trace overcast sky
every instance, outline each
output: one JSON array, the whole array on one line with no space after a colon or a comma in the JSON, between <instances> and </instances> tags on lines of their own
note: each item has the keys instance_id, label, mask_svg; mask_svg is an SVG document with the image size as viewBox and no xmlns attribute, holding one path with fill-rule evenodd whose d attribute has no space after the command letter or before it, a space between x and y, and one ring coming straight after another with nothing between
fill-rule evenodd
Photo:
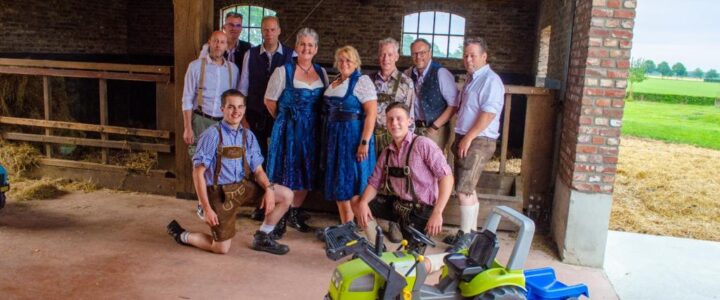
<instances>
[{"instance_id":1,"label":"overcast sky","mask_svg":"<svg viewBox=\"0 0 720 300\"><path fill-rule=\"evenodd\" d=\"M705 71L711 68L720 71L720 0L639 0L637 6L637 13L635 23L632 54L633 58L653 59L657 64L664 60L671 65L677 62L683 63L689 72L698 67Z\"/></svg>"}]
</instances>

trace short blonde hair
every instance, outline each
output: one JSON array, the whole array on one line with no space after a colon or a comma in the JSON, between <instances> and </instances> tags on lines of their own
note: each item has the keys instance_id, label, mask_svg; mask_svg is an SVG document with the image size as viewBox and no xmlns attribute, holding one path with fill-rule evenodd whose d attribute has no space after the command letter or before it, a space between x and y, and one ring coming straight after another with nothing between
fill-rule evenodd
<instances>
[{"instance_id":1,"label":"short blonde hair","mask_svg":"<svg viewBox=\"0 0 720 300\"><path fill-rule=\"evenodd\" d=\"M353 46L347 45L336 50L334 58L334 65L333 65L337 70L338 68L338 63L340 55L345 54L349 59L351 61L357 65L357 69L359 70L361 66L361 60L358 52Z\"/></svg>"}]
</instances>

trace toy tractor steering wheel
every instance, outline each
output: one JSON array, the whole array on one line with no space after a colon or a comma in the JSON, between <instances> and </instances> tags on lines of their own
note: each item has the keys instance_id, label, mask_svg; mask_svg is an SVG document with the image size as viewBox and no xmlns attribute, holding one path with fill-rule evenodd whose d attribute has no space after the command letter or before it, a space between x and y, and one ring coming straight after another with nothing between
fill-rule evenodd
<instances>
[{"instance_id":1,"label":"toy tractor steering wheel","mask_svg":"<svg viewBox=\"0 0 720 300\"><path fill-rule=\"evenodd\" d=\"M410 234L411 234L413 239L416 241L432 247L436 247L436 243L429 237L423 233L419 231L412 226L407 226L406 228Z\"/></svg>"}]
</instances>

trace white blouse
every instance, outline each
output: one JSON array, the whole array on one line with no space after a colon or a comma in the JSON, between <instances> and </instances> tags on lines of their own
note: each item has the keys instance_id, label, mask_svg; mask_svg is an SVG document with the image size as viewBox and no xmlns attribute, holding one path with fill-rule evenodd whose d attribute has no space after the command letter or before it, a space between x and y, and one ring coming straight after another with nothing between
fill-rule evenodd
<instances>
[{"instance_id":1,"label":"white blouse","mask_svg":"<svg viewBox=\"0 0 720 300\"><path fill-rule=\"evenodd\" d=\"M265 95L265 98L273 101L277 101L285 88L286 82L286 70L284 65L276 68L272 74L269 80ZM323 81L319 79L310 84L300 80L294 78L293 82L294 88L309 89L323 88ZM323 73L322 75L329 86L328 78L327 74L324 68L321 68Z\"/></svg>"},{"instance_id":2,"label":"white blouse","mask_svg":"<svg viewBox=\"0 0 720 300\"><path fill-rule=\"evenodd\" d=\"M366 75L362 75L358 80L355 86L353 93L359 100L363 104L371 100L377 100L377 95L375 86L371 79ZM347 91L350 79L348 78L339 85L334 88L330 84L325 91L325 96L329 96L344 97Z\"/></svg>"}]
</instances>

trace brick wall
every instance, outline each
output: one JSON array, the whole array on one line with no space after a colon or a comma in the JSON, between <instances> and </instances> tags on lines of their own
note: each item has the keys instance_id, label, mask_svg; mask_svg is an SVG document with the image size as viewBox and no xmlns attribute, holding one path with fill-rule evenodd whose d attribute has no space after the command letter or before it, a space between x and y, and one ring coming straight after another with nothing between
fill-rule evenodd
<instances>
[{"instance_id":1,"label":"brick wall","mask_svg":"<svg viewBox=\"0 0 720 300\"><path fill-rule=\"evenodd\" d=\"M0 52L19 53L68 53L81 54L85 53L122 54L127 53L126 1L121 0L77 1L47 0L34 0L26 1L12 0L2 2L0 13Z\"/></svg>"},{"instance_id":2,"label":"brick wall","mask_svg":"<svg viewBox=\"0 0 720 300\"><path fill-rule=\"evenodd\" d=\"M127 33L128 31L127 50L128 54L153 55L173 55L173 24L174 20L173 9L173 4L171 0L127 0Z\"/></svg>"},{"instance_id":3,"label":"brick wall","mask_svg":"<svg viewBox=\"0 0 720 300\"><path fill-rule=\"evenodd\" d=\"M301 26L314 28L320 35L320 48L316 60L321 63L332 63L334 50L348 43L359 49L364 65L377 66L377 40L390 36L400 41L403 17L407 14L431 10L449 12L466 18L466 36L480 36L486 38L490 52L489 60L497 72L532 75L534 59L535 32L538 6L536 0L501 0L400 1L396 0L380 1L354 1L326 0ZM281 41L286 40L313 8L318 1L300 0L291 2L274 0L264 1L245 1L215 0L215 8L218 12L215 18L219 20L219 9L234 4L263 6L277 11L283 30ZM447 67L457 70L463 70L461 59L436 59ZM410 57L402 57L397 65L403 68L411 65ZM294 36L290 39L290 44L294 44Z\"/></svg>"},{"instance_id":4,"label":"brick wall","mask_svg":"<svg viewBox=\"0 0 720 300\"><path fill-rule=\"evenodd\" d=\"M571 60L563 113L563 125L561 136L559 177L567 184L578 191L612 194L615 176L624 103L625 88L626 88L636 0L579 0L574 21L575 30L572 37Z\"/></svg>"}]
</instances>

